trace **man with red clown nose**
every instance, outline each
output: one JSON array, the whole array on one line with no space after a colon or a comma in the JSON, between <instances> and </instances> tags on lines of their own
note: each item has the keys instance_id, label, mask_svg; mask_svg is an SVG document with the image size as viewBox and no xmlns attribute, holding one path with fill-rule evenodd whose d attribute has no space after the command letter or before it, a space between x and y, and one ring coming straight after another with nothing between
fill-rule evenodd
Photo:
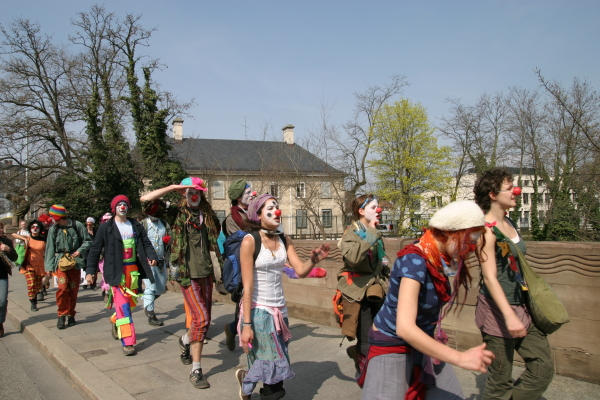
<instances>
[{"instance_id":1,"label":"man with red clown nose","mask_svg":"<svg viewBox=\"0 0 600 400\"><path fill-rule=\"evenodd\" d=\"M97 270L101 252L104 247L104 269L103 273L104 281L111 286L108 296L107 308L115 307L115 312L111 318L113 338L121 340L124 356L130 356L135 354L136 334L132 318L132 311L138 300L137 290L140 286L142 279L146 278L154 282L154 278L150 266L157 266L158 257L141 223L132 218L127 217L130 207L130 200L125 195L117 195L111 202L111 210L115 216L99 227L87 257L86 279L90 285Z\"/></svg>"},{"instance_id":2,"label":"man with red clown nose","mask_svg":"<svg viewBox=\"0 0 600 400\"><path fill-rule=\"evenodd\" d=\"M203 345L211 320L212 293L214 278L213 260L210 252L215 254L214 262L221 264L221 257L217 243L221 224L204 194L207 190L206 182L196 177L187 177L178 185L171 185L151 192L141 197L141 202L155 202L168 193L175 191L185 197L178 205L170 205L166 211L166 220L171 226L172 231L170 265L170 279L179 282L184 298L184 303L190 324L188 332L180 338L181 360L184 365L193 364L189 380L195 388L204 389L211 387L202 371L201 360ZM156 209L150 204L144 204L143 209L148 210Z\"/></svg>"},{"instance_id":3,"label":"man with red clown nose","mask_svg":"<svg viewBox=\"0 0 600 400\"><path fill-rule=\"evenodd\" d=\"M58 287L56 294L56 301L58 308L58 314L57 329L63 329L75 325L75 310L81 274L80 270L85 268L84 256L93 241L82 223L67 218L67 211L64 206L56 204L50 207L49 215L56 222L48 231L44 258L45 270L54 274L57 278Z\"/></svg>"}]
</instances>

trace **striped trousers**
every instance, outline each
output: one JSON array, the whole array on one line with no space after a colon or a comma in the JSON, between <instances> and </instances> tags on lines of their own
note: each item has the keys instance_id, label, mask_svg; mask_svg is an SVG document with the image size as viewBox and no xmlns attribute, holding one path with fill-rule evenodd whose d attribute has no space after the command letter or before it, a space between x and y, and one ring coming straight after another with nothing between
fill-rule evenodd
<instances>
[{"instance_id":1,"label":"striped trousers","mask_svg":"<svg viewBox=\"0 0 600 400\"><path fill-rule=\"evenodd\" d=\"M204 341L208 331L211 319L212 297L213 283L212 276L202 278L192 279L190 286L181 286L181 290L183 294L185 305L191 317L191 322L188 333L191 342Z\"/></svg>"},{"instance_id":2,"label":"striped trousers","mask_svg":"<svg viewBox=\"0 0 600 400\"><path fill-rule=\"evenodd\" d=\"M27 286L28 295L29 299L35 299L37 294L41 289L43 276L38 275L33 271L25 271L24 275L25 275Z\"/></svg>"}]
</instances>

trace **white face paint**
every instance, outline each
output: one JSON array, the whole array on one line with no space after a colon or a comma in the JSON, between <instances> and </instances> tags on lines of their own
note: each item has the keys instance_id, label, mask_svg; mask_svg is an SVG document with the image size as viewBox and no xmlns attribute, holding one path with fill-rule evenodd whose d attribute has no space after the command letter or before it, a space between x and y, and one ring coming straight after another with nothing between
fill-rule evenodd
<instances>
[{"instance_id":1,"label":"white face paint","mask_svg":"<svg viewBox=\"0 0 600 400\"><path fill-rule=\"evenodd\" d=\"M40 233L41 228L40 227L38 224L33 224L31 228L31 232L32 236L37 237Z\"/></svg>"},{"instance_id":2,"label":"white face paint","mask_svg":"<svg viewBox=\"0 0 600 400\"><path fill-rule=\"evenodd\" d=\"M261 221L261 225L267 227L272 229L270 230L275 230L280 224L280 216L280 212L276 212L279 210L279 205L275 199L270 199L266 201L259 217Z\"/></svg>"},{"instance_id":3,"label":"white face paint","mask_svg":"<svg viewBox=\"0 0 600 400\"><path fill-rule=\"evenodd\" d=\"M252 195L252 189L249 187L245 189L240 198L239 201L244 208L247 208L250 202L255 196Z\"/></svg>"},{"instance_id":4,"label":"white face paint","mask_svg":"<svg viewBox=\"0 0 600 400\"><path fill-rule=\"evenodd\" d=\"M366 220L367 224L372 221L377 219L377 213L376 209L378 208L378 203L377 199L376 199L367 203L363 209L361 209L365 212L363 213L359 211L360 214L363 215L364 219Z\"/></svg>"},{"instance_id":5,"label":"white face paint","mask_svg":"<svg viewBox=\"0 0 600 400\"><path fill-rule=\"evenodd\" d=\"M190 208L197 208L199 205L201 198L201 191L196 189L190 188L188 188L186 192L186 197L187 203Z\"/></svg>"},{"instance_id":6,"label":"white face paint","mask_svg":"<svg viewBox=\"0 0 600 400\"><path fill-rule=\"evenodd\" d=\"M116 207L116 214L120 216L125 216L128 212L128 207L126 202L119 202Z\"/></svg>"}]
</instances>

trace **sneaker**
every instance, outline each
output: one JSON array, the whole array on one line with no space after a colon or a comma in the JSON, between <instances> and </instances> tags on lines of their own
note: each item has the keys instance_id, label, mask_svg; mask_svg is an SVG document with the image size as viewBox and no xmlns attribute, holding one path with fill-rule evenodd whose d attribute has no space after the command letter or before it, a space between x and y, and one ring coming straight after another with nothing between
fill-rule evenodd
<instances>
[{"instance_id":1,"label":"sneaker","mask_svg":"<svg viewBox=\"0 0 600 400\"><path fill-rule=\"evenodd\" d=\"M233 351L235 350L235 334L231 331L230 324L226 324L224 327L224 331L226 336L226 345L228 349L228 350Z\"/></svg>"},{"instance_id":2,"label":"sneaker","mask_svg":"<svg viewBox=\"0 0 600 400\"><path fill-rule=\"evenodd\" d=\"M249 400L251 399L251 395L247 395L243 394L242 389L242 383L245 378L246 374L247 376L247 371L243 369L239 369L235 372L235 376L239 386L239 396L240 400Z\"/></svg>"},{"instance_id":3,"label":"sneaker","mask_svg":"<svg viewBox=\"0 0 600 400\"><path fill-rule=\"evenodd\" d=\"M60 329L64 329L66 328L66 324L65 322L66 316L59 316L58 319L57 324L57 328Z\"/></svg>"},{"instance_id":4,"label":"sneaker","mask_svg":"<svg viewBox=\"0 0 600 400\"><path fill-rule=\"evenodd\" d=\"M136 354L137 352L133 345L129 345L131 346L124 346L123 348L123 352L125 356L131 356Z\"/></svg>"},{"instance_id":5,"label":"sneaker","mask_svg":"<svg viewBox=\"0 0 600 400\"><path fill-rule=\"evenodd\" d=\"M41 291L37 293L37 295L36 300L39 301L43 301L44 299L44 293Z\"/></svg>"},{"instance_id":6,"label":"sneaker","mask_svg":"<svg viewBox=\"0 0 600 400\"><path fill-rule=\"evenodd\" d=\"M43 293L43 295L47 295L47 289L49 288L49 284L48 286L43 285L42 289Z\"/></svg>"},{"instance_id":7,"label":"sneaker","mask_svg":"<svg viewBox=\"0 0 600 400\"><path fill-rule=\"evenodd\" d=\"M38 311L39 309L37 307L37 300L35 299L30 299L31 309L30 307L31 311Z\"/></svg>"},{"instance_id":8,"label":"sneaker","mask_svg":"<svg viewBox=\"0 0 600 400\"><path fill-rule=\"evenodd\" d=\"M112 337L116 340L119 340L118 333L118 329L115 323L112 323L111 332Z\"/></svg>"},{"instance_id":9,"label":"sneaker","mask_svg":"<svg viewBox=\"0 0 600 400\"><path fill-rule=\"evenodd\" d=\"M201 368L193 371L190 375L190 381L195 388L200 389L205 389L210 387L210 385L206 378L203 374Z\"/></svg>"},{"instance_id":10,"label":"sneaker","mask_svg":"<svg viewBox=\"0 0 600 400\"><path fill-rule=\"evenodd\" d=\"M185 365L189 365L192 364L192 360L190 352L190 346L188 343L187 345L183 343L182 338L181 336L179 339L179 345L181 352L180 358L182 363Z\"/></svg>"},{"instance_id":11,"label":"sneaker","mask_svg":"<svg viewBox=\"0 0 600 400\"><path fill-rule=\"evenodd\" d=\"M68 316L67 320L67 324L68 326L72 326L76 325L76 321L74 316Z\"/></svg>"}]
</instances>

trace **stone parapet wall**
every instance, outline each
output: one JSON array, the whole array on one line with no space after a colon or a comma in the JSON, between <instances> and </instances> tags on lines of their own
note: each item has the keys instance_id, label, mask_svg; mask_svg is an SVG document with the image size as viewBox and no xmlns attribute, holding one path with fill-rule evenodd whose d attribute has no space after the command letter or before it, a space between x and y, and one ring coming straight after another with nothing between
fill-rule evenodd
<instances>
[{"instance_id":1,"label":"stone parapet wall","mask_svg":"<svg viewBox=\"0 0 600 400\"><path fill-rule=\"evenodd\" d=\"M570 322L549 337L556 373L578 379L600 384L600 243L562 242L527 242L527 257L533 267L553 288L565 306L570 316ZM302 259L307 259L311 249L323 243L331 243L332 249L329 257L318 265L327 270L327 276L323 278L291 279L284 275L284 289L290 316L324 325L337 326L332 307L332 301L337 283L336 275L342 263L341 254L336 241L293 240L297 251ZM474 285L468 292L465 305L459 313L452 312L445 318L443 326L450 339L450 346L463 350L482 343L481 335L474 323L474 313L480 277L480 267L475 263L469 263ZM386 251L392 262L396 260L396 255L399 250L415 239L401 238L384 238ZM230 302L229 297L214 292L214 299L218 301ZM523 363L517 354L515 355L515 363Z\"/></svg>"}]
</instances>

